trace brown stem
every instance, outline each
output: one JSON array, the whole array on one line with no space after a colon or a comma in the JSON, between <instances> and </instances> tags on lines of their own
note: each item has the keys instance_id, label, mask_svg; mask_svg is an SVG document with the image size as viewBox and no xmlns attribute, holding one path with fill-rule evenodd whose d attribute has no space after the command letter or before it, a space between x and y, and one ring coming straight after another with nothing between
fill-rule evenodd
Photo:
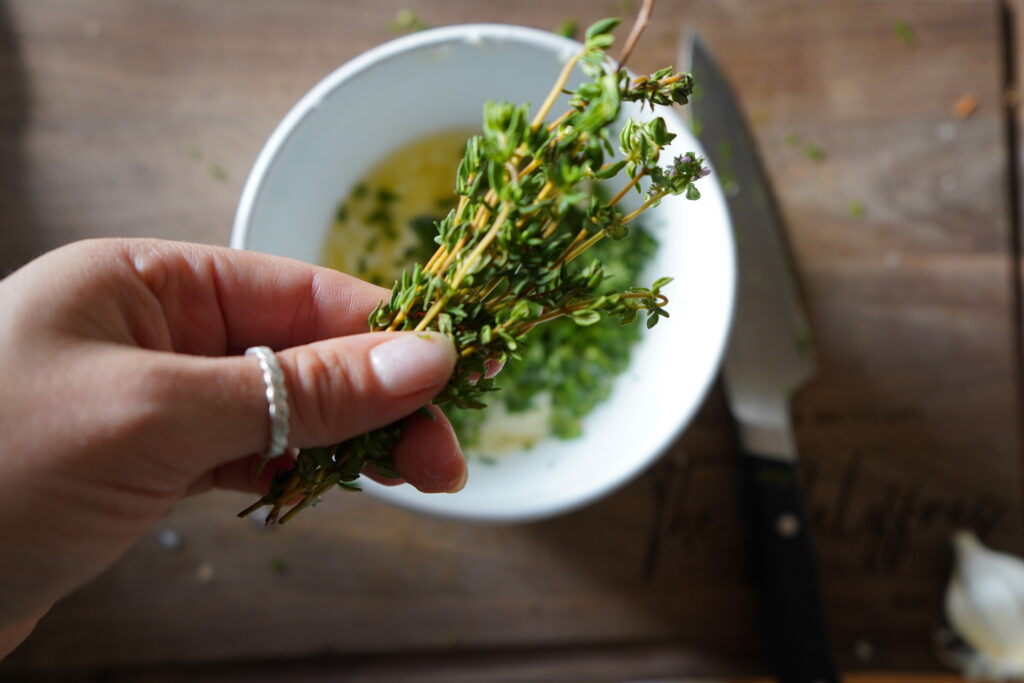
<instances>
[{"instance_id":1,"label":"brown stem","mask_svg":"<svg viewBox=\"0 0 1024 683\"><path fill-rule=\"evenodd\" d=\"M555 231L557 229L558 221L550 218L548 222L545 226L541 233L542 239L546 239L550 237Z\"/></svg>"},{"instance_id":2,"label":"brown stem","mask_svg":"<svg viewBox=\"0 0 1024 683\"><path fill-rule=\"evenodd\" d=\"M650 21L653 9L654 0L643 0L643 3L621 53L618 59L618 63L617 70L621 70L625 65L644 30Z\"/></svg>"},{"instance_id":3,"label":"brown stem","mask_svg":"<svg viewBox=\"0 0 1024 683\"><path fill-rule=\"evenodd\" d=\"M574 305L550 311L531 321L519 323L520 326L512 333L516 335L528 332L538 325L589 307L594 300L588 300ZM462 349L459 356L468 357L478 349L479 345L472 345ZM645 298L647 293L622 293L620 298ZM658 293L657 297L662 306L668 304L668 298L663 294ZM509 330L507 324L503 324L494 329L496 334L499 329Z\"/></svg>"},{"instance_id":4,"label":"brown stem","mask_svg":"<svg viewBox=\"0 0 1024 683\"><path fill-rule=\"evenodd\" d=\"M449 292L455 291L474 266L481 255L493 241L511 212L511 208L508 204L504 204L488 233L478 243L456 272L450 284ZM446 293L435 302L416 326L414 331L423 331L440 312L450 297L450 293Z\"/></svg>"},{"instance_id":5,"label":"brown stem","mask_svg":"<svg viewBox=\"0 0 1024 683\"><path fill-rule=\"evenodd\" d=\"M581 57L583 53L578 53L571 58L565 65L556 82L531 123L531 127L535 129L539 127L562 91L575 66Z\"/></svg>"},{"instance_id":6,"label":"brown stem","mask_svg":"<svg viewBox=\"0 0 1024 683\"><path fill-rule=\"evenodd\" d=\"M476 301L486 301L488 296L490 296L496 288L500 285L504 278L499 278L492 281L483 287L479 296L472 298Z\"/></svg>"},{"instance_id":7,"label":"brown stem","mask_svg":"<svg viewBox=\"0 0 1024 683\"><path fill-rule=\"evenodd\" d=\"M446 246L442 244L437 249L424 266L424 272L430 273L439 260L443 259L447 254L447 250Z\"/></svg>"},{"instance_id":8,"label":"brown stem","mask_svg":"<svg viewBox=\"0 0 1024 683\"><path fill-rule=\"evenodd\" d=\"M571 243L567 246L559 260L555 263L554 268L559 267L564 262L566 257L587 237L588 233L586 226L584 225L576 235Z\"/></svg>"},{"instance_id":9,"label":"brown stem","mask_svg":"<svg viewBox=\"0 0 1024 683\"><path fill-rule=\"evenodd\" d=\"M264 496L248 507L237 514L238 518L244 518L263 507L270 504L265 495Z\"/></svg>"},{"instance_id":10,"label":"brown stem","mask_svg":"<svg viewBox=\"0 0 1024 683\"><path fill-rule=\"evenodd\" d=\"M573 312L586 309L593 303L593 300L588 300L574 305L550 311L537 318L532 321L521 323L522 328L515 330L514 334L518 335L531 330L538 325L551 321L563 316L572 314ZM623 298L643 298L648 295L644 293L627 293L620 295ZM664 306L668 301L666 296L659 293L658 300Z\"/></svg>"},{"instance_id":11,"label":"brown stem","mask_svg":"<svg viewBox=\"0 0 1024 683\"><path fill-rule=\"evenodd\" d=\"M631 189L647 174L647 170L645 167L613 198L609 201L609 206L615 206L627 193Z\"/></svg>"},{"instance_id":12,"label":"brown stem","mask_svg":"<svg viewBox=\"0 0 1024 683\"><path fill-rule=\"evenodd\" d=\"M301 511L306 508L315 503L319 497L335 484L332 482L328 482L320 485L306 495L303 500L294 506L277 522L282 525L286 523Z\"/></svg>"},{"instance_id":13,"label":"brown stem","mask_svg":"<svg viewBox=\"0 0 1024 683\"><path fill-rule=\"evenodd\" d=\"M454 260L458 255L468 239L466 235L463 235L456 243L451 251L436 269L436 274L440 275L446 272Z\"/></svg>"},{"instance_id":14,"label":"brown stem","mask_svg":"<svg viewBox=\"0 0 1024 683\"><path fill-rule=\"evenodd\" d=\"M627 223L634 219L646 210L653 204L663 198L666 194L660 193L653 196L638 208L624 217L622 222Z\"/></svg>"},{"instance_id":15,"label":"brown stem","mask_svg":"<svg viewBox=\"0 0 1024 683\"><path fill-rule=\"evenodd\" d=\"M593 235L573 250L565 255L563 262L567 264L576 258L602 239L608 234L605 230L601 230Z\"/></svg>"},{"instance_id":16,"label":"brown stem","mask_svg":"<svg viewBox=\"0 0 1024 683\"><path fill-rule=\"evenodd\" d=\"M281 510L283 504L280 502L276 502L273 506L267 516L265 522L265 526L269 527L276 523Z\"/></svg>"},{"instance_id":17,"label":"brown stem","mask_svg":"<svg viewBox=\"0 0 1024 683\"><path fill-rule=\"evenodd\" d=\"M459 203L456 210L455 218L455 222L458 223L461 219L462 213L468 203L468 196L462 195L459 200ZM471 183L474 177L475 176L471 176L467 181Z\"/></svg>"},{"instance_id":18,"label":"brown stem","mask_svg":"<svg viewBox=\"0 0 1024 683\"><path fill-rule=\"evenodd\" d=\"M583 243L575 247L576 241L567 248L563 255L552 268L557 268L563 264L570 262L583 253L606 236L607 230L601 230L589 238ZM656 202L664 197L666 193L660 193L653 196L646 201L637 209L623 217L622 223L628 223L634 219L645 211Z\"/></svg>"},{"instance_id":19,"label":"brown stem","mask_svg":"<svg viewBox=\"0 0 1024 683\"><path fill-rule=\"evenodd\" d=\"M548 131L552 132L558 128L568 117L577 110L570 108L548 126Z\"/></svg>"}]
</instances>

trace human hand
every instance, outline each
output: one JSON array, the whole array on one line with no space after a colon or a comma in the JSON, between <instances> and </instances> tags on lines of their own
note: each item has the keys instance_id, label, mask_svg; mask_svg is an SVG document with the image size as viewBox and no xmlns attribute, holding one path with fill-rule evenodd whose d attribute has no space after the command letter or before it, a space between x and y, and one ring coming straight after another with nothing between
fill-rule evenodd
<instances>
[{"instance_id":1,"label":"human hand","mask_svg":"<svg viewBox=\"0 0 1024 683\"><path fill-rule=\"evenodd\" d=\"M446 384L455 364L454 346L447 337L406 332L365 334L367 316L387 291L346 275L286 259L221 248L153 240L96 240L73 244L45 255L0 282L0 518L0 543L5 559L0 565L0 657L15 647L56 600L104 570L183 496L216 487L263 493L275 471L290 464L286 457L273 460L257 478L258 455L270 439L265 389L257 361L237 354L256 344L275 348L286 378L291 412L290 446L305 447L337 442L397 420L424 405ZM467 470L452 428L435 407L437 421L413 414L393 454L401 479L426 492L456 491L464 485Z\"/></svg>"}]
</instances>

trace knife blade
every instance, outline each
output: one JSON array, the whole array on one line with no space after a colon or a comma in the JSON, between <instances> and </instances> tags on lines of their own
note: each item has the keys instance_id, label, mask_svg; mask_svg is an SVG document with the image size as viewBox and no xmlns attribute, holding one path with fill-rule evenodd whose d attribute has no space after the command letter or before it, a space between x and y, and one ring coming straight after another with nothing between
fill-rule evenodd
<instances>
[{"instance_id":1,"label":"knife blade","mask_svg":"<svg viewBox=\"0 0 1024 683\"><path fill-rule=\"evenodd\" d=\"M700 37L693 32L683 46L698 90L690 104L694 128L724 189L734 231L738 262L738 289L733 328L724 363L724 380L727 399L737 428L744 493L755 573L762 592L762 613L777 678L783 682L839 681L828 640L816 556L798 475L798 454L791 424L790 409L791 397L817 370L809 328L785 241L785 229L754 141L728 82Z\"/></svg>"}]
</instances>

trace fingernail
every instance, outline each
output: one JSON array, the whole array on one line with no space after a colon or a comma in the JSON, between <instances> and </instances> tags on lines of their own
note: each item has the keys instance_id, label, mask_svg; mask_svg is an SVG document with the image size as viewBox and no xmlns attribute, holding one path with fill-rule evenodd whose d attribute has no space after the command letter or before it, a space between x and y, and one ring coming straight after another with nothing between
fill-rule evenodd
<instances>
[{"instance_id":1,"label":"fingernail","mask_svg":"<svg viewBox=\"0 0 1024 683\"><path fill-rule=\"evenodd\" d=\"M461 477L447 492L450 493L456 493L462 490L465 486L467 482L468 478L468 468L464 466Z\"/></svg>"},{"instance_id":2,"label":"fingernail","mask_svg":"<svg viewBox=\"0 0 1024 683\"><path fill-rule=\"evenodd\" d=\"M371 350L370 357L373 370L384 389L393 396L404 396L444 383L451 375L455 362L454 346L450 338L440 333L403 333L397 338L377 345Z\"/></svg>"}]
</instances>

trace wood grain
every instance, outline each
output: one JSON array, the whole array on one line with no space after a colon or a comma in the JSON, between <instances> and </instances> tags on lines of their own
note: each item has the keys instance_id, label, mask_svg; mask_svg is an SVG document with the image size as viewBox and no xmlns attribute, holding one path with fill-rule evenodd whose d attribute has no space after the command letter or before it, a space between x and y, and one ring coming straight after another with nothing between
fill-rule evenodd
<instances>
[{"instance_id":1,"label":"wood grain","mask_svg":"<svg viewBox=\"0 0 1024 683\"><path fill-rule=\"evenodd\" d=\"M970 525L1003 550L1024 551L1014 264L1003 93L1000 3L897 0L858 2L663 2L633 64L642 71L674 60L683 27L698 25L732 80L750 118L788 224L820 355L821 375L797 399L794 411L817 528L833 639L847 668L940 668L931 647L950 559L946 542L953 528ZM163 523L186 538L179 553L166 553L151 534L105 575L55 608L3 670L15 677L46 670L121 671L119 680L176 680L157 665L284 658L278 676L304 657L326 657L323 672L346 661L384 661L403 652L426 658L465 657L464 671L509 671L516 656L534 657L546 680L577 680L581 670L615 677L726 674L763 670L737 512L732 444L721 396L716 391L680 443L644 478L590 508L559 519L523 526L474 526L417 517L358 496L334 496L291 528L267 532L231 516L246 499L225 493L182 502ZM585 23L619 11L617 2L365 1L19 0L0 11L0 269L14 268L35 255L73 239L103 235L140 235L225 243L243 178L268 133L297 97L335 66L392 36L387 25L400 7L411 7L431 25L495 20L552 29L568 16ZM952 103L968 89L979 100L978 112L963 122L952 116ZM566 650L572 665L543 669L546 653ZM385 667L356 680L402 680ZM320 680L316 669L297 664L296 680ZM905 21L915 37L907 46L893 29ZM822 162L807 158L804 142L823 149ZM228 669L213 669L206 680L231 680ZM258 667L242 667L236 679L254 680ZM196 579L203 563L214 569L212 581ZM282 576L271 569L276 557L288 565Z\"/></svg>"}]
</instances>

